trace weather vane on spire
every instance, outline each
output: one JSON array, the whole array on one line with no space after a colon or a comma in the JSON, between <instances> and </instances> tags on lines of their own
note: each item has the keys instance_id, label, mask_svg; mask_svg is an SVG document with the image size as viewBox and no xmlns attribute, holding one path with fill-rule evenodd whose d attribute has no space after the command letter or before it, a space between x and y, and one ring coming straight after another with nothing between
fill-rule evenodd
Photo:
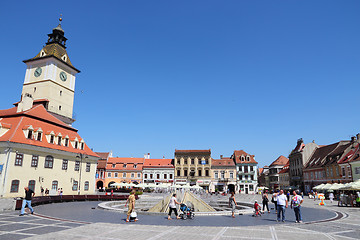
<instances>
[{"instance_id":1,"label":"weather vane on spire","mask_svg":"<svg viewBox=\"0 0 360 240\"><path fill-rule=\"evenodd\" d=\"M59 23L61 26L62 18L62 14L60 14Z\"/></svg>"}]
</instances>

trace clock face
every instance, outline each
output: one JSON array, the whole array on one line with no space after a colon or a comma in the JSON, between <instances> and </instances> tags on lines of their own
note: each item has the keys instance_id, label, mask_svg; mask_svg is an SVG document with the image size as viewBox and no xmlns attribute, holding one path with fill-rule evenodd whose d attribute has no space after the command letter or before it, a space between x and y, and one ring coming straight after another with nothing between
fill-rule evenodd
<instances>
[{"instance_id":1,"label":"clock face","mask_svg":"<svg viewBox=\"0 0 360 240\"><path fill-rule=\"evenodd\" d=\"M42 71L43 70L39 67L37 68L36 69L34 73L34 76L37 77L39 77L41 75Z\"/></svg>"},{"instance_id":2,"label":"clock face","mask_svg":"<svg viewBox=\"0 0 360 240\"><path fill-rule=\"evenodd\" d=\"M61 77L59 78L63 81L66 81L67 80L67 76L65 72L62 71L59 76Z\"/></svg>"}]
</instances>

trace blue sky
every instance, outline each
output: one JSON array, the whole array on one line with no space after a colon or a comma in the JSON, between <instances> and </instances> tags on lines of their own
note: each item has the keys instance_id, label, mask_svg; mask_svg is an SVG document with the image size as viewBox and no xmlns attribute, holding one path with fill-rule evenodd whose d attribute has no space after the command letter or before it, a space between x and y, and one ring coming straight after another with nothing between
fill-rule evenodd
<instances>
[{"instance_id":1,"label":"blue sky","mask_svg":"<svg viewBox=\"0 0 360 240\"><path fill-rule=\"evenodd\" d=\"M68 39L67 50L70 58L75 67L82 71L77 77L74 110L77 120L74 125L90 147L97 151L113 151L116 157L140 157L149 152L152 158L173 157L175 149L212 149L212 158L218 158L220 154L230 156L235 149L242 149L254 155L260 166L271 163L280 155L288 156L300 136L307 142L314 140L319 144L327 144L347 139L359 132L360 48L360 1L168 1L62 1L54 2L42 1L2 2L0 7L1 51L0 65L2 90L0 97L0 109L10 108L20 97L26 65L21 61L34 57L41 49L47 40L47 35L58 23L59 13L63 14L63 28Z\"/></svg>"}]
</instances>

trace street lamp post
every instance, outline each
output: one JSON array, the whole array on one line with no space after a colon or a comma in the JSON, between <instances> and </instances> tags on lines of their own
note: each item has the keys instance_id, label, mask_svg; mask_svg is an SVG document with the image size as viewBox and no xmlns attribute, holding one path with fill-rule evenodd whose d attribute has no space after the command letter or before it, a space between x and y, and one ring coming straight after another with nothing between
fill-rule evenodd
<instances>
[{"instance_id":1,"label":"street lamp post","mask_svg":"<svg viewBox=\"0 0 360 240\"><path fill-rule=\"evenodd\" d=\"M80 194L81 187L81 183L82 167L82 161L85 157L86 160L88 157L87 155L82 153L78 153L78 156L77 154L76 158L80 158L79 176L78 194L79 196Z\"/></svg>"}]
</instances>

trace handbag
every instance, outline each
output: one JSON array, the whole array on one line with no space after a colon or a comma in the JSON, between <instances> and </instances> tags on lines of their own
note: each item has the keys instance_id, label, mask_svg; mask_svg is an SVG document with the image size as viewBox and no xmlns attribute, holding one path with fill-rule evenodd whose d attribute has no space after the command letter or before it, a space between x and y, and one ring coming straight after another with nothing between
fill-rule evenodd
<instances>
[{"instance_id":1,"label":"handbag","mask_svg":"<svg viewBox=\"0 0 360 240\"><path fill-rule=\"evenodd\" d=\"M130 215L131 218L136 218L137 216L137 214L134 210Z\"/></svg>"}]
</instances>

